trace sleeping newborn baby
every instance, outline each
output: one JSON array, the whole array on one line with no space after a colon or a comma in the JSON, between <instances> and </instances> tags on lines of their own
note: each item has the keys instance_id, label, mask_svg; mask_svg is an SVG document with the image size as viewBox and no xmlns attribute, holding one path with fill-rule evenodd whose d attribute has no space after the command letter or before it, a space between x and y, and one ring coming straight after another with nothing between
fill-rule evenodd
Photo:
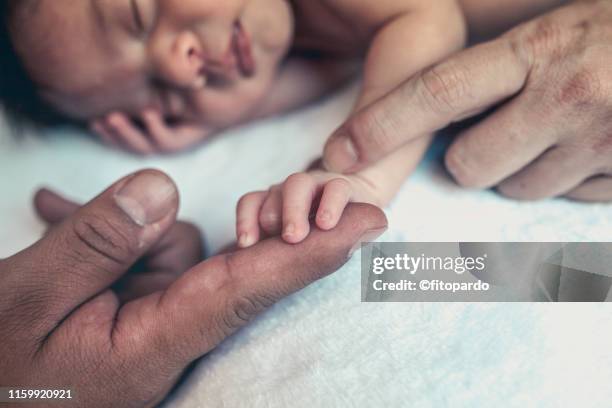
<instances>
[{"instance_id":1,"label":"sleeping newborn baby","mask_svg":"<svg viewBox=\"0 0 612 408\"><path fill-rule=\"evenodd\" d=\"M358 61L365 59L363 88L355 109L359 109L384 95L415 73L462 47L466 36L464 18L457 0L20 0L3 0L14 53L32 82L41 101L67 117L86 123L109 144L144 153L185 149L219 131L232 125L290 109L317 97L334 84ZM298 242L308 235L310 210L314 199L321 196L317 224L324 229L334 228L347 202L356 201L385 205L422 156L429 140L423 139L361 174L342 176L319 170L291 177L282 187L272 188L269 193L248 194L240 203L238 213L238 233L240 245L245 247L256 243L263 233L276 233L284 225L284 237L290 242Z\"/></svg>"},{"instance_id":2,"label":"sleeping newborn baby","mask_svg":"<svg viewBox=\"0 0 612 408\"><path fill-rule=\"evenodd\" d=\"M7 107L33 113L49 108L52 113L89 125L106 143L140 153L182 151L233 125L292 109L317 98L353 72L356 64L363 62L363 87L354 109L358 110L382 97L417 72L465 46L466 26L460 0L45 0L0 0L5 31L1 44L11 56L2 56L3 98ZM238 204L237 231L240 246L247 247L257 242L263 235L280 233L290 244L302 241L309 233L309 216L316 205L316 225L326 230L335 227L347 203L356 201L385 206L420 160L431 139L426 136L360 173L349 175L332 174L322 169L295 175L268 191L248 194ZM477 8L477 3L495 0L463 0L463 7ZM20 87L10 92L12 82ZM25 92L30 83L32 92Z\"/></svg>"},{"instance_id":3,"label":"sleeping newborn baby","mask_svg":"<svg viewBox=\"0 0 612 408\"><path fill-rule=\"evenodd\" d=\"M14 52L43 102L65 116L88 124L110 144L141 153L181 151L230 126L297 107L324 93L358 62L367 57L364 90L360 105L381 95L412 73L462 46L465 35L463 18L456 0L222 0L0 0Z\"/></svg>"}]
</instances>

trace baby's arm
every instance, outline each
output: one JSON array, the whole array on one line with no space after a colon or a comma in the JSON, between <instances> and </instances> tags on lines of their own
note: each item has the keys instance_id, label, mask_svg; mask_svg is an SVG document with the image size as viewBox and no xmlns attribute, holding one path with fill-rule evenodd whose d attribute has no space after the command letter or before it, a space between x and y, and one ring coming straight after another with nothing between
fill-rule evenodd
<instances>
[{"instance_id":1,"label":"baby's arm","mask_svg":"<svg viewBox=\"0 0 612 408\"><path fill-rule=\"evenodd\" d=\"M386 207L421 159L431 139L426 134L422 139L398 151L358 174L342 175L319 170L293 175L280 185L272 187L269 191L251 193L242 198L237 209L237 234L240 246L244 247L252 245L264 235L282 234L284 240L295 244L305 239L310 230L310 221L312 217L319 228L327 230L336 226L348 202L364 202ZM396 14L378 29L373 37L366 61L364 85L355 108L356 112L386 94L416 73L462 47L465 41L465 28L463 19L456 2L449 0L438 0L434 2L424 1L414 2L424 6L408 9Z\"/></svg>"},{"instance_id":2,"label":"baby's arm","mask_svg":"<svg viewBox=\"0 0 612 408\"><path fill-rule=\"evenodd\" d=\"M413 5L386 23L374 37L367 57L364 75L364 86L354 111L358 111L390 92L418 72L443 59L462 48L466 40L466 29L464 17L456 0L437 0L435 1L414 1L401 3ZM423 137L404 147L362 172L358 175L376 188L380 204L384 206L389 203L409 175L419 163L431 141L431 135L423 135Z\"/></svg>"}]
</instances>

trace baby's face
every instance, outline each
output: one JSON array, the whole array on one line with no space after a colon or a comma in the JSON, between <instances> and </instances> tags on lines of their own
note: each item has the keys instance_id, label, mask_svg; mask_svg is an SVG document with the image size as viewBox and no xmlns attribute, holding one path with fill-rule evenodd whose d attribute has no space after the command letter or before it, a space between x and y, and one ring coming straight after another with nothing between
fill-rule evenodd
<instances>
[{"instance_id":1,"label":"baby's face","mask_svg":"<svg viewBox=\"0 0 612 408\"><path fill-rule=\"evenodd\" d=\"M69 116L82 120L96 119L116 110L137 117L147 108L158 109L166 117L179 122L205 124L211 127L226 127L254 108L273 80L280 62L286 54L292 34L293 24L289 4L284 0L37 0L17 17L14 40L27 69L41 89L42 96Z\"/></svg>"}]
</instances>

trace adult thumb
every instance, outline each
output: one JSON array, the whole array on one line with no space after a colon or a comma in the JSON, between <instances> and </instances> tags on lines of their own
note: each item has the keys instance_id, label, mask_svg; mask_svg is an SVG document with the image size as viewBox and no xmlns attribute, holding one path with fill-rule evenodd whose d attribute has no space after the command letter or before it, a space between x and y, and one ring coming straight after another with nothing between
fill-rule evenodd
<instances>
[{"instance_id":1,"label":"adult thumb","mask_svg":"<svg viewBox=\"0 0 612 408\"><path fill-rule=\"evenodd\" d=\"M55 300L49 304L40 304L46 322L50 324L60 321L73 310L88 299L106 289L115 282L154 245L175 222L178 205L178 194L175 184L162 172L151 170L145 170L124 178L50 230L46 236L31 247L7 260L13 267L8 270L17 272L8 275L6 283L22 296L29 295L23 291L32 291L30 295L34 296L38 293L45 293L45 298Z\"/></svg>"}]
</instances>

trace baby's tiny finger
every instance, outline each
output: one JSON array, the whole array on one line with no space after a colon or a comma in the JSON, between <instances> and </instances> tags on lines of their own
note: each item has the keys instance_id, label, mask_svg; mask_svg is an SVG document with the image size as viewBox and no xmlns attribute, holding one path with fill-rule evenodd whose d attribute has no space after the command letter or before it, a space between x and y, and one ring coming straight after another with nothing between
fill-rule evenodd
<instances>
[{"instance_id":1,"label":"baby's tiny finger","mask_svg":"<svg viewBox=\"0 0 612 408\"><path fill-rule=\"evenodd\" d=\"M274 186L269 190L268 195L262 207L259 217L259 223L264 232L269 235L276 235L280 234L282 225L281 226L282 218L282 199L281 188L278 186Z\"/></svg>"},{"instance_id":2,"label":"baby's tiny finger","mask_svg":"<svg viewBox=\"0 0 612 408\"><path fill-rule=\"evenodd\" d=\"M283 186L282 198L283 200L283 239L290 243L298 243L304 240L308 235L310 231L309 217L317 191L317 184L314 178L310 175L303 173L299 173L289 177Z\"/></svg>"},{"instance_id":3,"label":"baby's tiny finger","mask_svg":"<svg viewBox=\"0 0 612 408\"><path fill-rule=\"evenodd\" d=\"M97 120L92 123L90 128L92 132L99 136L102 142L108 146L113 148L120 149L121 147L120 143L116 139L114 132L107 128L103 122Z\"/></svg>"},{"instance_id":4,"label":"baby's tiny finger","mask_svg":"<svg viewBox=\"0 0 612 408\"><path fill-rule=\"evenodd\" d=\"M346 180L339 178L330 181L324 188L320 203L316 217L316 225L323 230L330 230L336 227L340 220L344 210L351 199L351 191L352 191L350 183Z\"/></svg>"},{"instance_id":5,"label":"baby's tiny finger","mask_svg":"<svg viewBox=\"0 0 612 408\"><path fill-rule=\"evenodd\" d=\"M236 211L236 231L239 248L247 248L257 243L261 238L261 234L259 222L259 215L265 201L268 196L268 192L253 192L244 196L239 200Z\"/></svg>"},{"instance_id":6,"label":"baby's tiny finger","mask_svg":"<svg viewBox=\"0 0 612 408\"><path fill-rule=\"evenodd\" d=\"M136 127L127 116L121 113L116 112L109 115L106 121L108 126L110 126L128 149L133 152L138 154L147 155L153 153L152 145L143 132Z\"/></svg>"},{"instance_id":7,"label":"baby's tiny finger","mask_svg":"<svg viewBox=\"0 0 612 408\"><path fill-rule=\"evenodd\" d=\"M142 113L142 117L153 141L158 148L163 152L170 153L176 150L175 139L172 129L165 123L164 119L160 113L156 111L149 110Z\"/></svg>"}]
</instances>

